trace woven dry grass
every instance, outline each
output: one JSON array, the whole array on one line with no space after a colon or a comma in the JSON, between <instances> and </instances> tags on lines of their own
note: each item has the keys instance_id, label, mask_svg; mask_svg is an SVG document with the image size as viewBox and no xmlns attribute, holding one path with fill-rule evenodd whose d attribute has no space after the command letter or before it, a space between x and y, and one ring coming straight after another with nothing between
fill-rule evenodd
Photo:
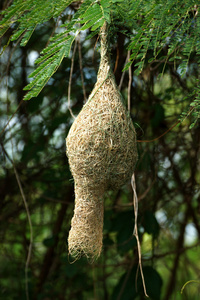
<instances>
[{"instance_id":1,"label":"woven dry grass","mask_svg":"<svg viewBox=\"0 0 200 300\"><path fill-rule=\"evenodd\" d=\"M84 106L71 127L66 141L67 147L67 153L71 170L75 183L75 208L68 240L69 251L76 259L85 254L89 258L93 259L99 256L101 252L102 246L103 216L103 196L105 192L110 189L117 189L124 184L131 178L137 158L136 143L136 136L134 127L125 107L120 93L116 85L113 73L111 72L108 51L107 32L104 26L101 35L101 60L96 84L87 102Z\"/></svg>"}]
</instances>

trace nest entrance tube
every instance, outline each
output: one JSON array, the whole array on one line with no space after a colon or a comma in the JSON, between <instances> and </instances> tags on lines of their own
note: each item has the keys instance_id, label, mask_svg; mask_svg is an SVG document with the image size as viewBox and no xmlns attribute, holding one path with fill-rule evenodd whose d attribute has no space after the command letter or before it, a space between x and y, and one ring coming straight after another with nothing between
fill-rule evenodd
<instances>
[{"instance_id":1,"label":"nest entrance tube","mask_svg":"<svg viewBox=\"0 0 200 300\"><path fill-rule=\"evenodd\" d=\"M69 253L77 259L83 255L92 260L96 258L100 255L102 247L103 231L103 213L104 209L103 200L103 196L106 191L111 189L114 190L118 189L129 180L130 180L137 160L136 139L136 133L131 119L123 103L122 97L115 82L114 75L111 70L108 47L108 30L106 22L101 29L101 59L96 83L93 90L90 95L88 100L75 120L71 127L66 140L67 152L70 167L75 183L75 202L74 215L72 219L68 240Z\"/></svg>"}]
</instances>

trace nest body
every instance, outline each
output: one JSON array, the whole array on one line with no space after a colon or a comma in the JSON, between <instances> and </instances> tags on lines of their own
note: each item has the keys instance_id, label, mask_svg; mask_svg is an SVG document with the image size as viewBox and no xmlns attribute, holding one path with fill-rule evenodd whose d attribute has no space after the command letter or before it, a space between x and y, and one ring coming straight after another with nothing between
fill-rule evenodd
<instances>
[{"instance_id":1,"label":"nest body","mask_svg":"<svg viewBox=\"0 0 200 300\"><path fill-rule=\"evenodd\" d=\"M120 93L116 85L113 73L110 70L109 57L102 48L102 56L96 84L87 102L84 106L72 125L66 140L67 150L67 154L71 171L75 182L75 208L68 240L69 248L69 253L76 257L78 257L83 254L92 259L99 256L102 246L103 214L103 194L110 189L117 189L124 184L131 178L137 160L136 139L136 135L132 121L127 112Z\"/></svg>"},{"instance_id":2,"label":"nest body","mask_svg":"<svg viewBox=\"0 0 200 300\"><path fill-rule=\"evenodd\" d=\"M104 186L104 191L110 189L117 189L128 180L133 172L137 157L136 146L136 134L131 120L126 111L121 99L121 96L111 75L102 83L98 81L92 94L88 101L74 122L67 137L67 153L72 174L74 178L75 182L84 182L84 185L92 188L98 186Z\"/></svg>"}]
</instances>

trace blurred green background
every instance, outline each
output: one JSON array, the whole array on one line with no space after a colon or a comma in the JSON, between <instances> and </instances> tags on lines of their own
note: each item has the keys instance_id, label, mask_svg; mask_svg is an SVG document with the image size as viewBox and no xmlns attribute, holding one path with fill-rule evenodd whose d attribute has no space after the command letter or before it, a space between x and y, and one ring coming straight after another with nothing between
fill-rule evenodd
<instances>
[{"instance_id":1,"label":"blurred green background","mask_svg":"<svg viewBox=\"0 0 200 300\"><path fill-rule=\"evenodd\" d=\"M20 104L19 108L6 128L1 135L0 172L0 299L7 300L13 299L21 300L26 299L25 267L30 243L30 228L23 199L17 180L19 180L28 205L32 224L33 241L28 273L29 299L45 299L122 300L145 299L138 264L138 254L136 241L133 236L134 216L131 186L129 182L119 190L107 193L105 199L105 206L103 251L99 259L92 264L83 258L73 263L68 256L67 239L74 206L73 180L65 153L65 139L73 120L68 108L68 88L71 63L71 59L65 59L57 72L48 83L40 95L28 102L21 102L24 95L23 87L29 83L28 75L34 70L34 61L45 46L55 26L55 20L51 20L37 27L28 45L22 48L16 43L11 42L1 57L0 66L1 77L0 88L0 129L2 130ZM135 171L136 184L139 204L138 229L141 243L144 275L148 294L152 300L200 300L200 284L194 282L187 285L181 295L181 288L188 280L200 280L200 246L199 242L200 230L200 127L199 123L189 131L190 118L186 118L180 125L175 127L161 138L151 142L138 142L139 159ZM191 53L187 74L180 78L178 61L175 69L174 62L159 61L145 64L143 72L139 76L134 75L135 64L132 65L131 104L131 113L139 141L153 139L161 135L177 121L181 112L187 108L191 99L187 97L195 87L200 74L195 54ZM71 89L71 109L76 116L84 103L84 91L87 98L95 84L100 56L97 35L89 40L84 39L89 32L87 31L81 34L75 55ZM111 56L117 84L120 82L127 54L127 38L121 32L111 39ZM123 81L121 91L127 104L129 75L127 70ZM60 20L61 24L76 8L70 7ZM6 44L10 35L9 30L2 40L2 46ZM84 89L81 75L80 65L81 63L84 80ZM166 63L163 76L158 76ZM148 59L153 54L149 50ZM167 48L163 48L164 55Z\"/></svg>"}]
</instances>

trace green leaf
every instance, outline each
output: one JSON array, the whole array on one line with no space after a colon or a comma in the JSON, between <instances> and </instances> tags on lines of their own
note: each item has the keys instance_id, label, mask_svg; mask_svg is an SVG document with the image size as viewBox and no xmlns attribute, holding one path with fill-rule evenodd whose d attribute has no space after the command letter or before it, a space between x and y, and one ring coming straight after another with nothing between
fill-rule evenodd
<instances>
[{"instance_id":1,"label":"green leaf","mask_svg":"<svg viewBox=\"0 0 200 300\"><path fill-rule=\"evenodd\" d=\"M124 0L111 0L112 3L116 3L119 2L117 3L124 2Z\"/></svg>"},{"instance_id":2,"label":"green leaf","mask_svg":"<svg viewBox=\"0 0 200 300\"><path fill-rule=\"evenodd\" d=\"M96 2L94 5L90 6L87 10L81 17L80 23L84 23L88 21L92 21L96 16L102 17L102 12L100 7Z\"/></svg>"},{"instance_id":3,"label":"green leaf","mask_svg":"<svg viewBox=\"0 0 200 300\"><path fill-rule=\"evenodd\" d=\"M62 12L65 9L73 2L73 0L63 1L63 0L52 2L51 0L41 1L35 1L33 6L33 0L25 0L27 1L19 0L15 0L7 9L2 12L4 16L0 23L0 37L10 28L8 27L13 27L17 22L19 25L15 32L11 37L11 41L17 40L23 33L27 31L24 38L21 43L22 46L25 46L29 40L37 25L43 23L47 21L53 17L58 17Z\"/></svg>"},{"instance_id":4,"label":"green leaf","mask_svg":"<svg viewBox=\"0 0 200 300\"><path fill-rule=\"evenodd\" d=\"M190 106L197 106L198 104L198 102L194 101L190 103Z\"/></svg>"},{"instance_id":5,"label":"green leaf","mask_svg":"<svg viewBox=\"0 0 200 300\"><path fill-rule=\"evenodd\" d=\"M49 237L51 238L47 238L43 240L43 245L47 247L48 248L54 246L55 242L55 237Z\"/></svg>"},{"instance_id":6,"label":"green leaf","mask_svg":"<svg viewBox=\"0 0 200 300\"><path fill-rule=\"evenodd\" d=\"M192 123L189 127L189 129L192 129L195 125L195 123Z\"/></svg>"},{"instance_id":7,"label":"green leaf","mask_svg":"<svg viewBox=\"0 0 200 300\"><path fill-rule=\"evenodd\" d=\"M147 266L143 268L144 277L147 291L147 293L150 297L151 299L156 300L160 300L161 298L161 291L163 282L161 277L157 271L153 268L149 266Z\"/></svg>"},{"instance_id":8,"label":"green leaf","mask_svg":"<svg viewBox=\"0 0 200 300\"><path fill-rule=\"evenodd\" d=\"M18 30L15 34L12 35L11 40L12 41L14 41L18 39L26 30L27 29L20 29L22 30Z\"/></svg>"},{"instance_id":9,"label":"green leaf","mask_svg":"<svg viewBox=\"0 0 200 300\"><path fill-rule=\"evenodd\" d=\"M81 27L81 30L85 30L93 26L96 22L97 20L98 22L100 18L98 15L95 19L94 17L93 20L87 22L86 24Z\"/></svg>"},{"instance_id":10,"label":"green leaf","mask_svg":"<svg viewBox=\"0 0 200 300\"><path fill-rule=\"evenodd\" d=\"M105 21L103 18L101 19L94 24L91 29L91 31L94 31L100 27L102 27Z\"/></svg>"},{"instance_id":11,"label":"green leaf","mask_svg":"<svg viewBox=\"0 0 200 300\"><path fill-rule=\"evenodd\" d=\"M23 37L23 38L20 44L21 46L25 46L28 42L32 35L36 27L35 25L34 27L30 27L27 31Z\"/></svg>"},{"instance_id":12,"label":"green leaf","mask_svg":"<svg viewBox=\"0 0 200 300\"><path fill-rule=\"evenodd\" d=\"M39 64L43 62L43 61L47 61L48 58L55 54L59 51L60 51L60 50L63 46L64 45L60 45L56 47L51 48L53 49L47 53L47 54L40 57L35 60L35 64ZM33 73L32 72L31 77L29 74L29 78L32 77L33 77L37 74Z\"/></svg>"},{"instance_id":13,"label":"green leaf","mask_svg":"<svg viewBox=\"0 0 200 300\"><path fill-rule=\"evenodd\" d=\"M102 7L103 10L107 9L111 4L110 5L110 1L105 0L101 0L100 3Z\"/></svg>"},{"instance_id":14,"label":"green leaf","mask_svg":"<svg viewBox=\"0 0 200 300\"><path fill-rule=\"evenodd\" d=\"M171 61L180 60L183 58L179 56L174 56L175 57L171 57L169 60L171 63Z\"/></svg>"},{"instance_id":15,"label":"green leaf","mask_svg":"<svg viewBox=\"0 0 200 300\"><path fill-rule=\"evenodd\" d=\"M37 62L39 61L40 63L43 59L47 59L43 61L41 65L39 65L37 69L30 74L29 77L35 77L25 88L24 86L24 90L31 90L25 95L24 100L29 100L33 97L36 97L41 91L45 85L52 76L56 71L60 65L64 57L68 57L71 49L72 44L75 38L75 36L70 36L66 38L65 42L64 39L62 45L59 46L54 48L49 48L50 52L46 54L43 58L38 59Z\"/></svg>"},{"instance_id":16,"label":"green leaf","mask_svg":"<svg viewBox=\"0 0 200 300\"><path fill-rule=\"evenodd\" d=\"M156 59L153 57L149 59L148 62L149 63L150 63Z\"/></svg>"},{"instance_id":17,"label":"green leaf","mask_svg":"<svg viewBox=\"0 0 200 300\"><path fill-rule=\"evenodd\" d=\"M186 73L188 64L188 60L186 59L185 58L179 66L180 74L182 78Z\"/></svg>"},{"instance_id":18,"label":"green leaf","mask_svg":"<svg viewBox=\"0 0 200 300\"><path fill-rule=\"evenodd\" d=\"M157 221L157 220L154 215L151 211L145 211L144 215L144 219L143 224L144 228L147 233L152 234L152 235L154 238L158 237L160 229L160 227Z\"/></svg>"},{"instance_id":19,"label":"green leaf","mask_svg":"<svg viewBox=\"0 0 200 300\"><path fill-rule=\"evenodd\" d=\"M131 211L127 211L121 212L115 215L115 217L112 222L111 232L112 231L117 233L116 239L118 250L119 253L123 255L125 253L131 249L132 249L137 245L135 237L133 236L134 222L134 213L131 209Z\"/></svg>"},{"instance_id":20,"label":"green leaf","mask_svg":"<svg viewBox=\"0 0 200 300\"><path fill-rule=\"evenodd\" d=\"M120 300L132 300L136 299L138 295L143 294L144 294L142 281L140 272L138 273L138 267L134 266L131 271L130 274L127 272L122 275L112 294L112 300L113 300L117 299L120 294ZM147 291L147 293L152 300L160 300L161 298L162 279L158 272L153 268L149 266L144 266L143 269L144 278ZM138 278L137 278L136 274L138 274Z\"/></svg>"}]
</instances>

